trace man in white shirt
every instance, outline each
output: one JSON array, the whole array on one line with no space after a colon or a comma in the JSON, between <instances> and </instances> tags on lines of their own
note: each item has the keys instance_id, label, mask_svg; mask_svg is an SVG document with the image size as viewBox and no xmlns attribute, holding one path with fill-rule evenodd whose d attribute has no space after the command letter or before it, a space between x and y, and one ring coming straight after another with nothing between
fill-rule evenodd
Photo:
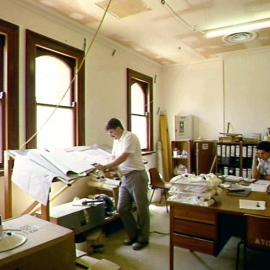
<instances>
[{"instance_id":1,"label":"man in white shirt","mask_svg":"<svg viewBox=\"0 0 270 270\"><path fill-rule=\"evenodd\" d=\"M253 160L253 178L257 179L261 179L270 180L270 142L268 141L261 141L257 146L257 152L255 158L255 160Z\"/></svg>"},{"instance_id":2,"label":"man in white shirt","mask_svg":"<svg viewBox=\"0 0 270 270\"><path fill-rule=\"evenodd\" d=\"M110 163L103 165L97 164L96 168L104 171L118 168L123 177L119 192L119 197L117 209L129 238L123 242L126 245L132 245L134 250L139 250L148 245L149 241L150 222L149 207L149 202L147 194L149 180L143 162L139 140L135 134L125 130L119 120L115 118L111 118L107 124L106 129L114 140L112 153L114 158ZM132 210L132 203L135 202L137 213L137 221L134 217Z\"/></svg>"}]
</instances>

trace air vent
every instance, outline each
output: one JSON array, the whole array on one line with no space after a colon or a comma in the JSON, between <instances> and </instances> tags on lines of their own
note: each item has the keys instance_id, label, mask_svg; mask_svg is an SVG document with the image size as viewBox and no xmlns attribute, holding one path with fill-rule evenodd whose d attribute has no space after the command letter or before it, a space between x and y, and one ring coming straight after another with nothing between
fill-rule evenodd
<instances>
[{"instance_id":1,"label":"air vent","mask_svg":"<svg viewBox=\"0 0 270 270\"><path fill-rule=\"evenodd\" d=\"M253 40L257 37L257 34L254 32L237 32L239 33L234 33L223 37L223 40L227 43L231 44L235 44L244 43Z\"/></svg>"}]
</instances>

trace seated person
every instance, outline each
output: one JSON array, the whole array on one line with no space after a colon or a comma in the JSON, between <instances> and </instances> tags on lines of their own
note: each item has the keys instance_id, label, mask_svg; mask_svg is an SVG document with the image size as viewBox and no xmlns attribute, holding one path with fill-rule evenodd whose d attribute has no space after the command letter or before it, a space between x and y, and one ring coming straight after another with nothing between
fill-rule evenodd
<instances>
[{"instance_id":1,"label":"seated person","mask_svg":"<svg viewBox=\"0 0 270 270\"><path fill-rule=\"evenodd\" d=\"M270 180L270 142L268 141L261 141L257 146L257 152L253 160L252 177L256 179L261 179Z\"/></svg>"}]
</instances>

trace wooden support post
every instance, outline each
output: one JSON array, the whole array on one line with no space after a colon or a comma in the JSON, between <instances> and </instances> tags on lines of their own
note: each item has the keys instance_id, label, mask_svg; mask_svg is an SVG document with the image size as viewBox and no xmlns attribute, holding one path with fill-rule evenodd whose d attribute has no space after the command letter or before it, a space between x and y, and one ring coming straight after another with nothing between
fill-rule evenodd
<instances>
[{"instance_id":1,"label":"wooden support post","mask_svg":"<svg viewBox=\"0 0 270 270\"><path fill-rule=\"evenodd\" d=\"M12 184L11 180L12 170L14 162L14 160L9 157L8 151L5 151L4 154L4 210L4 218L7 219L12 217Z\"/></svg>"},{"instance_id":2,"label":"wooden support post","mask_svg":"<svg viewBox=\"0 0 270 270\"><path fill-rule=\"evenodd\" d=\"M41 218L44 220L50 221L49 205L49 200L47 205L45 205L41 204Z\"/></svg>"}]
</instances>

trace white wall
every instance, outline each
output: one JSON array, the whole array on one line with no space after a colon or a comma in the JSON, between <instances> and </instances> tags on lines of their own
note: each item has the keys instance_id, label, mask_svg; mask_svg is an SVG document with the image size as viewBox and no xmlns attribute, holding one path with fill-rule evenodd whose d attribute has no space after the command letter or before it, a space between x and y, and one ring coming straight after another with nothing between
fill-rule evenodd
<instances>
[{"instance_id":1,"label":"white wall","mask_svg":"<svg viewBox=\"0 0 270 270\"><path fill-rule=\"evenodd\" d=\"M222 131L222 117L223 113L222 106L223 89L222 82L222 60L212 60L184 66L179 65L168 67L163 69L162 82L162 90L160 94L161 106L161 110L166 112L168 118L169 132L170 138L174 140L174 127L173 123L175 114L184 116L188 115L192 115L196 118L195 125L195 131L196 135L206 139L212 139L217 137L219 131Z\"/></svg>"},{"instance_id":2,"label":"white wall","mask_svg":"<svg viewBox=\"0 0 270 270\"><path fill-rule=\"evenodd\" d=\"M87 144L92 144L97 142L110 144L111 140L105 131L105 125L109 118L114 117L120 118L126 125L126 116L127 108L126 103L127 97L126 92L126 67L130 68L147 75L153 78L157 75L156 83L153 84L154 112L159 105L159 99L158 95L160 85L159 80L161 68L147 61L143 61L138 56L130 54L128 51L121 48L116 48L116 52L114 56L112 56L112 52L115 47L108 44L108 46L95 46L92 54L90 53L89 61L87 61L87 67L86 76L88 79L87 91L86 98L88 106L86 117L86 134ZM157 125L154 124L155 135L153 140L155 141L157 137ZM156 122L156 117L153 121Z\"/></svg>"},{"instance_id":3,"label":"white wall","mask_svg":"<svg viewBox=\"0 0 270 270\"><path fill-rule=\"evenodd\" d=\"M262 137L265 135L267 127L270 127L270 48L251 51L240 54L235 54L224 56L224 69L225 103L225 121L232 123L233 132L242 133L261 133Z\"/></svg>"},{"instance_id":4,"label":"white wall","mask_svg":"<svg viewBox=\"0 0 270 270\"><path fill-rule=\"evenodd\" d=\"M157 83L154 84L154 105L154 111L158 105L159 80L161 69L159 65L148 60L114 43L103 38L99 35L97 39L86 58L86 62L85 81L86 85L85 104L85 124L86 144L90 145L95 143L100 144L106 144L110 145L112 141L107 135L104 128L108 119L112 117L119 117L126 125L126 69L130 68L147 75L151 77L157 76ZM39 11L36 8L30 7L18 0L1 0L0 18L10 22L16 24L20 27L20 58L19 75L20 109L20 144L23 144L25 140L25 105L24 100L25 94L24 84L25 68L25 29L29 29L80 49L84 48L83 47L85 37L88 45L89 45L93 35L89 29L84 28L64 17L57 18L48 12ZM14 213L16 215L27 206L31 204L32 200L27 195L23 194L15 187L14 198ZM76 186L71 188L66 194L64 199L68 200L73 197L75 193L79 196L86 193L86 184L76 184ZM3 179L0 177L0 190L1 194L0 211L0 215L3 210ZM155 141L157 136L157 125L154 125L155 133ZM116 54L112 56L113 49L116 49ZM55 189L62 185L58 184ZM58 201L63 200L58 197ZM74 194L74 187L76 191Z\"/></svg>"},{"instance_id":5,"label":"white wall","mask_svg":"<svg viewBox=\"0 0 270 270\"><path fill-rule=\"evenodd\" d=\"M162 81L163 82L160 95L161 105L161 109L166 111L168 117L170 138L174 139L173 119L174 115L194 115L197 120L195 124L196 138L199 136L206 139L218 139L219 133L226 131L226 126L229 121L231 124L230 132L247 134L254 133L261 133L263 136L270 125L269 114L270 116L270 104L269 106L270 94L269 88L270 82L270 48L252 50L231 54L224 55L223 58L182 66L165 67L163 70Z\"/></svg>"}]
</instances>

